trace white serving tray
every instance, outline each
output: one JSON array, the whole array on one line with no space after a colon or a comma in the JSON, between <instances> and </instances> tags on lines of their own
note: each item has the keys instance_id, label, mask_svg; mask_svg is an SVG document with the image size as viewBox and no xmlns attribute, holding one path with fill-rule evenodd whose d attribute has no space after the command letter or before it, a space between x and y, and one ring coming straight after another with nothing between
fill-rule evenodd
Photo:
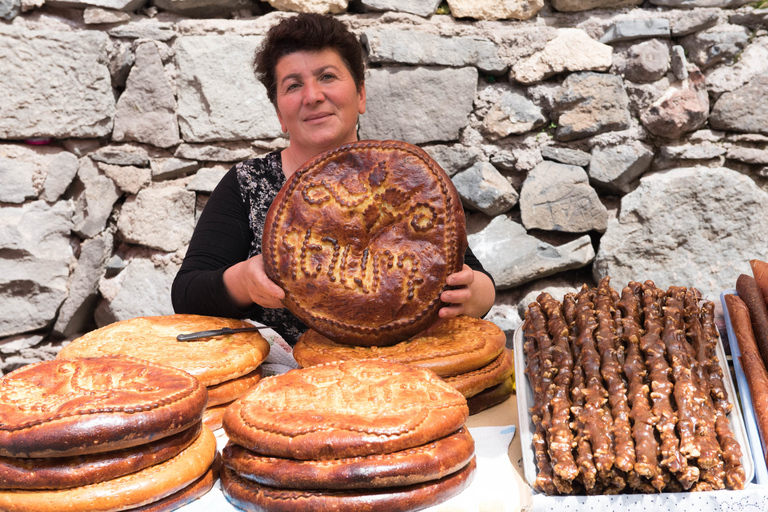
<instances>
[{"instance_id":1,"label":"white serving tray","mask_svg":"<svg viewBox=\"0 0 768 512\"><path fill-rule=\"evenodd\" d=\"M537 472L534 451L532 445L532 439L535 428L529 410L533 403L533 393L525 373L525 359L523 346L524 340L522 325L515 330L514 341L515 375L516 375L520 438L522 445L522 454L525 480L533 487ZM741 461L744 468L746 486L753 480L755 473L754 463L739 401L734 399L737 395L727 365L722 340L718 337L716 351L724 376L724 386L734 407L728 415L729 422L735 439L740 444L742 453ZM675 493L685 495L690 495L690 493ZM534 494L539 493L534 489Z\"/></svg>"}]
</instances>

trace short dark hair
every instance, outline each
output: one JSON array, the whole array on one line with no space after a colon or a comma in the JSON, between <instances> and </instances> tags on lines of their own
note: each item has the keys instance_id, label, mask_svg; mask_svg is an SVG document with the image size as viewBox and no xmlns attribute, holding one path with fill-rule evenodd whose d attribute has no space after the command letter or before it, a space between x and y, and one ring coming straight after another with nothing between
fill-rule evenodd
<instances>
[{"instance_id":1,"label":"short dark hair","mask_svg":"<svg viewBox=\"0 0 768 512\"><path fill-rule=\"evenodd\" d=\"M258 78L266 88L269 99L276 106L277 87L276 80L276 66L280 58L289 54L300 51L317 52L329 49L336 51L350 72L359 92L364 84L364 64L362 46L357 37L345 27L345 25L331 15L323 15L311 13L302 13L283 20L269 29L266 37L256 54L254 61L255 72Z\"/></svg>"}]
</instances>

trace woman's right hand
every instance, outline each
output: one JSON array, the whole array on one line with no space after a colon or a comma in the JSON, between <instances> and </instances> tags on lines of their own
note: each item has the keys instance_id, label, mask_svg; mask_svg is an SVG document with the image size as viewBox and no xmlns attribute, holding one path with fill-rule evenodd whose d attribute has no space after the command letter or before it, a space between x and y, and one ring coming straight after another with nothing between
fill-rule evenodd
<instances>
[{"instance_id":1,"label":"woman's right hand","mask_svg":"<svg viewBox=\"0 0 768 512\"><path fill-rule=\"evenodd\" d=\"M276 284L268 278L264 269L263 258L260 253L227 269L224 273L224 284L231 297L238 307L245 308L254 303L266 308L280 308L285 307L281 301L285 295L284 291Z\"/></svg>"}]
</instances>

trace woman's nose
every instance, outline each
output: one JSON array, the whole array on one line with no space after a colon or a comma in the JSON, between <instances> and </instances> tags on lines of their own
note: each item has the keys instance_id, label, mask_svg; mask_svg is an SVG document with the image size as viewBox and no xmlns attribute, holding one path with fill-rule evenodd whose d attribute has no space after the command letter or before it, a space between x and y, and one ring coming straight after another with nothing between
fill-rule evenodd
<instances>
[{"instance_id":1,"label":"woman's nose","mask_svg":"<svg viewBox=\"0 0 768 512\"><path fill-rule=\"evenodd\" d=\"M319 102L324 99L324 94L319 84L315 81L311 81L306 84L304 89L305 93L304 99L305 103L310 104L314 104Z\"/></svg>"}]
</instances>

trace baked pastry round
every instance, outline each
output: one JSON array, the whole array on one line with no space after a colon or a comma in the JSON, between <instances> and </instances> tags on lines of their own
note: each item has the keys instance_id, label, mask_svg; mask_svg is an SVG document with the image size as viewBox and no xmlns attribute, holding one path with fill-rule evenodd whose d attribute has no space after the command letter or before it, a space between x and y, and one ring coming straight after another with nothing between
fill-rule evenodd
<instances>
[{"instance_id":1,"label":"baked pastry round","mask_svg":"<svg viewBox=\"0 0 768 512\"><path fill-rule=\"evenodd\" d=\"M312 330L306 331L298 340L293 350L293 356L301 367L307 367L329 362L381 358L433 371L440 376L452 376L475 370L486 365L496 358L505 347L506 336L502 330L492 322L465 316L448 319L429 334L420 333L410 339L391 346L381 347L355 347L337 343Z\"/></svg>"},{"instance_id":2,"label":"baked pastry round","mask_svg":"<svg viewBox=\"0 0 768 512\"><path fill-rule=\"evenodd\" d=\"M229 501L239 508L248 511L292 512L303 511L335 511L356 512L411 511L420 510L443 502L460 493L471 483L476 467L476 462L474 458L464 468L441 479L408 486L372 489L337 491L319 491L280 489L264 486L242 478L225 466L221 474L222 490Z\"/></svg>"},{"instance_id":3,"label":"baked pastry round","mask_svg":"<svg viewBox=\"0 0 768 512\"><path fill-rule=\"evenodd\" d=\"M58 489L82 486L116 478L162 462L175 456L188 446L200 435L202 424L199 423L183 431L146 444L120 450L82 456L43 458L22 458L0 457L0 489Z\"/></svg>"},{"instance_id":4,"label":"baked pastry round","mask_svg":"<svg viewBox=\"0 0 768 512\"><path fill-rule=\"evenodd\" d=\"M268 276L285 291L284 305L308 326L334 341L358 346L380 346L398 343L423 330L436 321L447 276L462 269L467 242L463 207L459 196L449 177L425 151L405 142L366 140L345 145L317 156L298 169L280 190L267 214L262 243L265 270Z\"/></svg>"},{"instance_id":5,"label":"baked pastry round","mask_svg":"<svg viewBox=\"0 0 768 512\"><path fill-rule=\"evenodd\" d=\"M467 465L474 455L474 442L468 430L463 427L453 434L424 445L392 453L321 461L303 461L291 459L260 456L234 443L228 443L223 450L224 464L243 478L271 487L297 489L361 489L410 485L441 478L457 471Z\"/></svg>"},{"instance_id":6,"label":"baked pastry round","mask_svg":"<svg viewBox=\"0 0 768 512\"><path fill-rule=\"evenodd\" d=\"M492 386L499 384L510 377L514 370L514 366L512 350L505 348L499 356L487 365L477 370L456 376L443 378L445 381L460 392L466 397L469 398Z\"/></svg>"},{"instance_id":7,"label":"baked pastry round","mask_svg":"<svg viewBox=\"0 0 768 512\"><path fill-rule=\"evenodd\" d=\"M230 403L220 404L206 409L203 416L203 422L205 426L214 431L222 428L222 423L224 414Z\"/></svg>"},{"instance_id":8,"label":"baked pastry round","mask_svg":"<svg viewBox=\"0 0 768 512\"><path fill-rule=\"evenodd\" d=\"M482 411L505 401L515 392L514 387L514 377L509 377L501 383L486 389L467 399L470 415L476 414Z\"/></svg>"},{"instance_id":9,"label":"baked pastry round","mask_svg":"<svg viewBox=\"0 0 768 512\"><path fill-rule=\"evenodd\" d=\"M182 342L175 340L178 334L202 331L227 327L232 328L253 327L251 323L233 319L194 315L169 315L165 316L142 317L116 322L90 332L75 340L61 350L57 358L80 358L119 354L132 356L181 369L197 377L203 385L209 386L247 374L256 369L269 353L269 344L258 331L212 337L190 342Z\"/></svg>"},{"instance_id":10,"label":"baked pastry round","mask_svg":"<svg viewBox=\"0 0 768 512\"><path fill-rule=\"evenodd\" d=\"M231 402L238 398L262 379L262 369L261 366L249 374L208 387L208 407L210 407Z\"/></svg>"},{"instance_id":11,"label":"baked pastry round","mask_svg":"<svg viewBox=\"0 0 768 512\"><path fill-rule=\"evenodd\" d=\"M201 421L207 398L206 389L191 375L178 369L123 356L109 356L96 358L44 361L19 368L0 379L0 456L17 457L63 457L117 450L143 444L182 431Z\"/></svg>"},{"instance_id":12,"label":"baked pastry round","mask_svg":"<svg viewBox=\"0 0 768 512\"><path fill-rule=\"evenodd\" d=\"M455 432L461 427L468 416L466 401L462 395L431 372L384 360L365 360L352 362L329 363L262 379L254 388L227 408L223 422L224 428L231 441L262 455L307 460L333 459L387 453L422 445Z\"/></svg>"},{"instance_id":13,"label":"baked pastry round","mask_svg":"<svg viewBox=\"0 0 768 512\"><path fill-rule=\"evenodd\" d=\"M63 510L70 512L94 512L119 510L146 505L170 495L187 486L202 476L211 466L216 454L216 439L210 430L204 428L196 440L178 455L164 462L112 480L76 488L53 490L10 490L0 491L0 510L7 512L59 512Z\"/></svg>"}]
</instances>

